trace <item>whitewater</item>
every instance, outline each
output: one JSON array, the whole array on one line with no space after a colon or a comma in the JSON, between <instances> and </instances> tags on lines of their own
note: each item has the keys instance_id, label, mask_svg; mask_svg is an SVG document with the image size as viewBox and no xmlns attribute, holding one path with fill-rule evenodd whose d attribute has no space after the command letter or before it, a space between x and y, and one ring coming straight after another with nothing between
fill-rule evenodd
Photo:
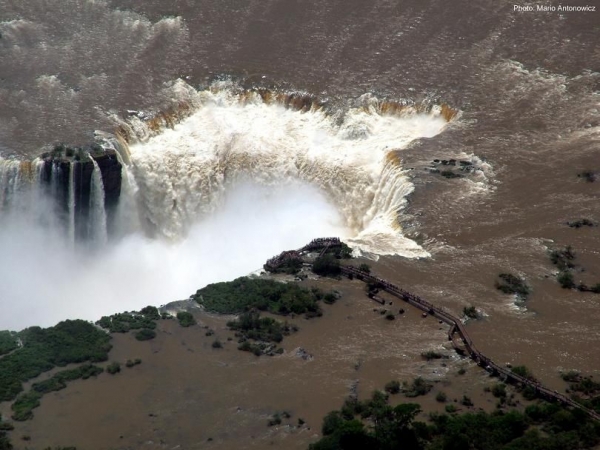
<instances>
[{"instance_id":1,"label":"whitewater","mask_svg":"<svg viewBox=\"0 0 600 450\"><path fill-rule=\"evenodd\" d=\"M30 325L50 325L66 318L98 319L101 315L184 299L206 284L242 276L261 267L265 260L284 249L300 247L314 237L335 235L347 240L357 251L372 255L395 254L407 257L428 257L427 251L402 234L400 216L413 187L402 161L402 150L416 139L431 137L443 131L448 123L438 106L423 111L413 107L396 108L392 114L383 112L380 101L368 94L343 112L332 113L316 101L295 109L278 101L266 101L264 95L220 86L198 91L179 81L172 89L186 105L186 116L174 122L150 120L157 115L132 110L128 118L112 117L120 132L95 134L104 148L116 150L123 165L120 197L114 233L108 233L101 173L95 161L92 176L89 220L90 242L74 242L73 162L69 180L67 231L60 228L51 192L40 192L37 160L30 164L7 159L0 161L1 228L0 233L0 271L13 274L0 285L0 306L12 314L0 316L0 328L17 329ZM26 166L33 176L22 176Z\"/></svg>"}]
</instances>

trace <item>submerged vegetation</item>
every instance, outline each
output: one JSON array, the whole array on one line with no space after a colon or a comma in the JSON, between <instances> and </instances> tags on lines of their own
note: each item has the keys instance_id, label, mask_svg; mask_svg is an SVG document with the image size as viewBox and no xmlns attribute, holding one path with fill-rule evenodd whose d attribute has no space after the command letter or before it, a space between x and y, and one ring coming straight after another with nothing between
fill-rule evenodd
<instances>
[{"instance_id":1,"label":"submerged vegetation","mask_svg":"<svg viewBox=\"0 0 600 450\"><path fill-rule=\"evenodd\" d=\"M500 280L496 281L495 285L497 289L506 294L511 294L516 295L518 299L522 301L526 300L529 295L531 291L530 287L527 284L522 278L509 273L502 273L498 276Z\"/></svg>"},{"instance_id":2,"label":"submerged vegetation","mask_svg":"<svg viewBox=\"0 0 600 450\"><path fill-rule=\"evenodd\" d=\"M19 395L12 406L13 413L12 418L17 421L23 421L31 419L34 416L32 410L40 405L40 400L44 394L61 390L67 387L67 382L79 379L87 379L98 375L103 372L103 368L88 363L80 366L74 369L66 370L58 372L49 379L33 384L29 392Z\"/></svg>"},{"instance_id":3,"label":"submerged vegetation","mask_svg":"<svg viewBox=\"0 0 600 450\"><path fill-rule=\"evenodd\" d=\"M238 314L253 309L282 315L295 314L305 314L312 316L320 314L319 299L319 291L305 289L293 283L282 283L271 280L242 277L229 282L211 284L197 291L193 298L208 311L225 314Z\"/></svg>"}]
</instances>

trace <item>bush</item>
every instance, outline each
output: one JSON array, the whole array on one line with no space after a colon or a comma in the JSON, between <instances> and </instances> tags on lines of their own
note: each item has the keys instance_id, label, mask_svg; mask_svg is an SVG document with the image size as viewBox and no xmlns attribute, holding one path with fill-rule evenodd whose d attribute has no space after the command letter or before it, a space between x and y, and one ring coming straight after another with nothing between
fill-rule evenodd
<instances>
[{"instance_id":1,"label":"bush","mask_svg":"<svg viewBox=\"0 0 600 450\"><path fill-rule=\"evenodd\" d=\"M469 396L463 395L463 397L461 400L461 404L465 406L469 407L473 406L473 403Z\"/></svg>"},{"instance_id":2,"label":"bush","mask_svg":"<svg viewBox=\"0 0 600 450\"><path fill-rule=\"evenodd\" d=\"M371 271L371 269L369 265L365 263L363 263L359 265L358 269L366 273L370 273Z\"/></svg>"},{"instance_id":3,"label":"bush","mask_svg":"<svg viewBox=\"0 0 600 450\"><path fill-rule=\"evenodd\" d=\"M445 393L440 391L436 396L436 401L441 403L445 403L447 400L447 396Z\"/></svg>"},{"instance_id":4,"label":"bush","mask_svg":"<svg viewBox=\"0 0 600 450\"><path fill-rule=\"evenodd\" d=\"M141 359L137 358L133 360L129 359L128 359L125 364L127 368L130 368L135 366L141 364Z\"/></svg>"},{"instance_id":5,"label":"bush","mask_svg":"<svg viewBox=\"0 0 600 450\"><path fill-rule=\"evenodd\" d=\"M567 289L571 289L575 287L574 278L571 272L566 270L565 271L561 271L557 276L557 280L561 286L563 288Z\"/></svg>"},{"instance_id":6,"label":"bush","mask_svg":"<svg viewBox=\"0 0 600 450\"><path fill-rule=\"evenodd\" d=\"M49 328L32 327L19 332L18 337L23 341L23 347L0 358L0 402L13 400L23 389L22 382L34 378L56 366L63 366L70 363L94 362L105 361L111 347L109 335L87 322L80 320L68 320Z\"/></svg>"},{"instance_id":7,"label":"bush","mask_svg":"<svg viewBox=\"0 0 600 450\"><path fill-rule=\"evenodd\" d=\"M431 390L433 386L429 383L425 381L422 377L418 377L413 380L412 384L406 387L405 392L405 396L410 398L411 397L415 397L425 395Z\"/></svg>"},{"instance_id":8,"label":"bush","mask_svg":"<svg viewBox=\"0 0 600 450\"><path fill-rule=\"evenodd\" d=\"M314 262L312 267L312 271L316 274L323 276L337 276L341 273L341 269L339 261L336 258L329 254L324 255L316 258Z\"/></svg>"},{"instance_id":9,"label":"bush","mask_svg":"<svg viewBox=\"0 0 600 450\"><path fill-rule=\"evenodd\" d=\"M478 313L475 307L474 306L470 306L468 307L464 307L463 310L464 315L469 318L476 319L479 317Z\"/></svg>"},{"instance_id":10,"label":"bush","mask_svg":"<svg viewBox=\"0 0 600 450\"><path fill-rule=\"evenodd\" d=\"M250 339L258 341L273 342L279 343L283 340L284 336L289 335L292 331L292 327L289 326L287 322L283 323L272 318L266 317L262 317L258 311L250 311L240 315L238 319L228 322L227 325L231 330L237 331L240 335L246 339Z\"/></svg>"},{"instance_id":11,"label":"bush","mask_svg":"<svg viewBox=\"0 0 600 450\"><path fill-rule=\"evenodd\" d=\"M223 346L221 342L217 339L212 344L212 348L219 349L221 349Z\"/></svg>"},{"instance_id":12,"label":"bush","mask_svg":"<svg viewBox=\"0 0 600 450\"><path fill-rule=\"evenodd\" d=\"M385 391L391 394L396 394L400 392L401 385L399 381L395 380L394 380L387 383L384 388Z\"/></svg>"},{"instance_id":13,"label":"bush","mask_svg":"<svg viewBox=\"0 0 600 450\"><path fill-rule=\"evenodd\" d=\"M391 321L395 320L395 315L393 313L389 312L388 312L385 317L387 320Z\"/></svg>"},{"instance_id":14,"label":"bush","mask_svg":"<svg viewBox=\"0 0 600 450\"><path fill-rule=\"evenodd\" d=\"M500 281L497 281L495 285L497 289L501 291L506 294L513 294L517 296L520 300L526 300L531 291L530 287L527 285L523 279L517 276L507 273L503 273L499 275Z\"/></svg>"},{"instance_id":15,"label":"bush","mask_svg":"<svg viewBox=\"0 0 600 450\"><path fill-rule=\"evenodd\" d=\"M501 383L497 383L499 384L495 384L492 388L491 391L494 397L499 398L505 398L507 394L506 391L506 385Z\"/></svg>"},{"instance_id":16,"label":"bush","mask_svg":"<svg viewBox=\"0 0 600 450\"><path fill-rule=\"evenodd\" d=\"M224 314L239 314L254 309L282 315L293 314L311 314L320 312L318 300L323 297L318 298L314 291L302 288L294 283L282 283L271 280L259 279L253 279L246 277L242 277L230 282L211 284L197 291L193 298L208 311Z\"/></svg>"},{"instance_id":17,"label":"bush","mask_svg":"<svg viewBox=\"0 0 600 450\"><path fill-rule=\"evenodd\" d=\"M107 374L108 373L112 375L119 373L121 370L121 368L120 363L116 362L114 362L110 364L106 367Z\"/></svg>"},{"instance_id":18,"label":"bush","mask_svg":"<svg viewBox=\"0 0 600 450\"><path fill-rule=\"evenodd\" d=\"M186 311L181 311L177 313L177 318L181 327L189 327L195 325L197 323L193 315L190 313Z\"/></svg>"},{"instance_id":19,"label":"bush","mask_svg":"<svg viewBox=\"0 0 600 450\"><path fill-rule=\"evenodd\" d=\"M421 356L428 361L435 359L441 359L445 356L440 353L432 350L429 351L421 353Z\"/></svg>"},{"instance_id":20,"label":"bush","mask_svg":"<svg viewBox=\"0 0 600 450\"><path fill-rule=\"evenodd\" d=\"M156 333L154 330L150 329L141 329L135 334L135 338L139 341L144 341L153 339L156 337Z\"/></svg>"}]
</instances>

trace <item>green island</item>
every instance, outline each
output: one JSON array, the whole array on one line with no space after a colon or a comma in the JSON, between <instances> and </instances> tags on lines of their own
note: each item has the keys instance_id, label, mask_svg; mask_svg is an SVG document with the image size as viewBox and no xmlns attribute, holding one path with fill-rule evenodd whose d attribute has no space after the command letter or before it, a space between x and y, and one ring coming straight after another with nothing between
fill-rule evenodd
<instances>
[{"instance_id":1,"label":"green island","mask_svg":"<svg viewBox=\"0 0 600 450\"><path fill-rule=\"evenodd\" d=\"M304 314L308 317L319 316L321 312L318 302L323 298L323 294L318 290L311 290L303 288L294 283L283 283L268 279L260 279L245 277L241 277L229 282L210 284L196 292L192 298L204 307L206 311L223 314L239 314L248 310L255 309L281 315L296 314Z\"/></svg>"}]
</instances>

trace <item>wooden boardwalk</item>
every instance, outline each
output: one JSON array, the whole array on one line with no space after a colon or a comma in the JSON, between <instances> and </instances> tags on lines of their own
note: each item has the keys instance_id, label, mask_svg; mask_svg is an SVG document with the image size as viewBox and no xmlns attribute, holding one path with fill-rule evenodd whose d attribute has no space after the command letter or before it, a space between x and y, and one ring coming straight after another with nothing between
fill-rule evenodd
<instances>
[{"instance_id":1,"label":"wooden boardwalk","mask_svg":"<svg viewBox=\"0 0 600 450\"><path fill-rule=\"evenodd\" d=\"M594 419L600 421L600 414L576 402L569 397L547 388L538 382L521 376L504 367L500 366L482 353L476 348L461 320L449 312L428 302L416 295L412 294L385 280L350 265L342 265L341 270L344 275L377 285L381 289L449 325L448 336L457 350L460 350L456 337L461 341L467 354L479 365L494 375L503 377L512 382L533 388L539 397L578 409L584 412ZM325 250L331 246L340 245L340 240L336 238L320 238L313 241L295 252L301 253L309 251L321 250L321 256ZM270 261L275 262L273 257Z\"/></svg>"}]
</instances>

